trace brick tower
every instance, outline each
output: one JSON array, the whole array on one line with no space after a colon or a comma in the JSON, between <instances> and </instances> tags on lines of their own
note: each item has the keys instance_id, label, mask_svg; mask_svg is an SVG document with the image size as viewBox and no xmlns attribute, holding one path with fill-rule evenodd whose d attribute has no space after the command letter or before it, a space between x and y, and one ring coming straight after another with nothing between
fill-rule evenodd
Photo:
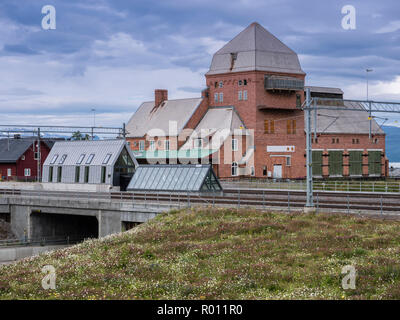
<instances>
[{"instance_id":1,"label":"brick tower","mask_svg":"<svg viewBox=\"0 0 400 320\"><path fill-rule=\"evenodd\" d=\"M210 68L206 75L206 83L209 89L210 106L234 106L247 128L254 130L254 161L256 177L295 178L302 178L306 175L305 164L305 149L304 114L299 108L304 100L304 84L305 74L301 68L297 54L278 39L257 23L253 23L244 30L214 54Z\"/></svg>"}]
</instances>

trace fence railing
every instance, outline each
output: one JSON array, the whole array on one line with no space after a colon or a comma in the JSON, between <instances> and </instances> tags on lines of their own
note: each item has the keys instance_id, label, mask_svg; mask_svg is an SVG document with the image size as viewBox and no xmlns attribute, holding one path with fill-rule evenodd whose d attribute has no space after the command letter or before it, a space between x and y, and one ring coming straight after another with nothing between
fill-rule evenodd
<instances>
[{"instance_id":1,"label":"fence railing","mask_svg":"<svg viewBox=\"0 0 400 320\"><path fill-rule=\"evenodd\" d=\"M319 180L313 182L313 190L318 191L365 192L384 193L390 192L400 193L400 182L390 181L339 181L317 181ZM239 180L235 181L229 180L222 180L221 183L224 188L258 188L284 190L293 190L306 191L306 181L301 181L291 180L287 181L283 180L255 180Z\"/></svg>"},{"instance_id":2,"label":"fence railing","mask_svg":"<svg viewBox=\"0 0 400 320\"><path fill-rule=\"evenodd\" d=\"M0 247L23 246L36 246L57 245L70 245L75 244L81 242L85 240L85 238L78 236L53 237L49 236L47 237L33 238L11 239L0 240Z\"/></svg>"}]
</instances>

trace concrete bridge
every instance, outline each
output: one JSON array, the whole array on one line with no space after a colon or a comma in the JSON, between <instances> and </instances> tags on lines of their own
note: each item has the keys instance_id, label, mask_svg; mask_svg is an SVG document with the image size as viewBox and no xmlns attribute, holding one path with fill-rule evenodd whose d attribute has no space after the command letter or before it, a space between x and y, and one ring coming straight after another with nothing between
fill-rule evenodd
<instances>
[{"instance_id":1,"label":"concrete bridge","mask_svg":"<svg viewBox=\"0 0 400 320\"><path fill-rule=\"evenodd\" d=\"M164 206L153 206L132 201L126 201L110 198L110 194L104 195L97 193L75 196L71 194L56 193L40 194L14 190L12 194L4 194L0 196L0 215L7 217L10 221L12 229L16 237L21 238L26 237L30 238L53 237L101 237L128 229L135 224L145 222L153 218L159 213L168 209Z\"/></svg>"}]
</instances>

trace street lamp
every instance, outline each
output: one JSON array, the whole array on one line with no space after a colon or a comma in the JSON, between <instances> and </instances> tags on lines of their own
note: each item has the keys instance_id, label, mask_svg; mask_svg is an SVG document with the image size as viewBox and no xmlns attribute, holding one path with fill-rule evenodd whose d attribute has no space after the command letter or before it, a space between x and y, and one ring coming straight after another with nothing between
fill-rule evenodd
<instances>
[{"instance_id":1,"label":"street lamp","mask_svg":"<svg viewBox=\"0 0 400 320\"><path fill-rule=\"evenodd\" d=\"M369 84L368 73L373 71L373 69L368 69L367 67L366 72L367 88L367 102L369 99L369 91L368 93L369 88Z\"/></svg>"}]
</instances>

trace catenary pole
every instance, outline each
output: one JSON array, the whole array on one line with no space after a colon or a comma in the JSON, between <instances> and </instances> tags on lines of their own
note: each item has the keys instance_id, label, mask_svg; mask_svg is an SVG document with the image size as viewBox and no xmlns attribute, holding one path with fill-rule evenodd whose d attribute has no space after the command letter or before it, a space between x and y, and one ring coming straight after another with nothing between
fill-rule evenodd
<instances>
[{"instance_id":1,"label":"catenary pole","mask_svg":"<svg viewBox=\"0 0 400 320\"><path fill-rule=\"evenodd\" d=\"M306 93L306 106L305 110L306 114L306 153L307 185L306 208L314 208L313 200L313 196L312 175L312 152L311 129L311 103L310 88L307 88Z\"/></svg>"}]
</instances>

